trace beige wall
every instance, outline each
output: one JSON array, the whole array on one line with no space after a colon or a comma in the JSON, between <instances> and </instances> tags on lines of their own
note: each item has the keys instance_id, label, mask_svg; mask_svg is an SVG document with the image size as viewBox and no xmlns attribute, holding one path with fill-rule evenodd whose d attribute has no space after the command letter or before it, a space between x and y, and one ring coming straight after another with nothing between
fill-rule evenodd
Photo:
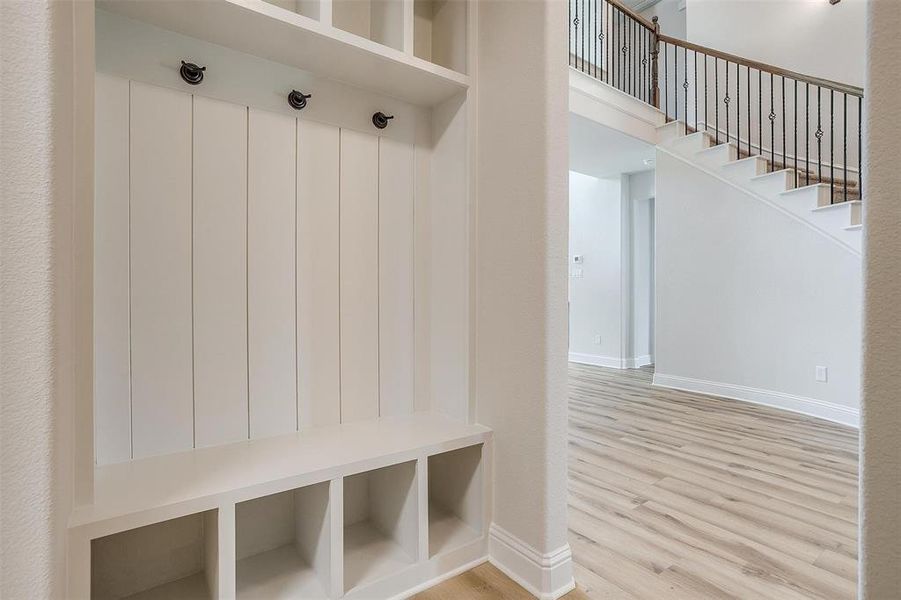
<instances>
[{"instance_id":1,"label":"beige wall","mask_svg":"<svg viewBox=\"0 0 901 600\"><path fill-rule=\"evenodd\" d=\"M566 2L510 2L497 0L479 2L477 190L476 224L477 231L475 379L479 421L495 429L494 522L545 558L568 555L566 520L567 224L567 109Z\"/></svg>"},{"instance_id":2,"label":"beige wall","mask_svg":"<svg viewBox=\"0 0 901 600\"><path fill-rule=\"evenodd\" d=\"M899 597L901 593L901 429L901 371L898 364L901 353L901 313L897 300L901 293L901 279L898 275L901 262L901 172L898 168L898 156L901 149L901 82L896 75L901 58L901 3L891 0L874 0L869 3L865 124L868 140L864 158L864 181L869 182L864 220L865 244L864 362L863 373L862 416L860 600L880 600Z\"/></svg>"},{"instance_id":3,"label":"beige wall","mask_svg":"<svg viewBox=\"0 0 901 600\"><path fill-rule=\"evenodd\" d=\"M73 324L84 297L74 293L75 239L80 232L73 227L77 198L72 184L85 184L72 171L81 159L73 156L73 141L80 130L73 121L73 112L83 98L73 92L74 59L80 54L73 52L74 11L72 2L0 2L0 82L0 130L3 136L0 145L0 284L0 505L0 598L63 598L65 593L65 535L69 509L73 499L73 433L77 356L71 344L81 330Z\"/></svg>"}]
</instances>

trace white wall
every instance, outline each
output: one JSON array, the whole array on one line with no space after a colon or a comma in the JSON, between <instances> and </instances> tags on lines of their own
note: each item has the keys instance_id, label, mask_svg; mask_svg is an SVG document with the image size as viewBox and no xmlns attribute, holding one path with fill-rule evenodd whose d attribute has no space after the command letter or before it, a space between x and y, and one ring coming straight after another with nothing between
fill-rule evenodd
<instances>
[{"instance_id":1,"label":"white wall","mask_svg":"<svg viewBox=\"0 0 901 600\"><path fill-rule=\"evenodd\" d=\"M687 39L692 42L751 59L760 61L803 73L862 87L865 62L865 0L843 0L834 6L825 0L686 0Z\"/></svg>"},{"instance_id":2,"label":"white wall","mask_svg":"<svg viewBox=\"0 0 901 600\"><path fill-rule=\"evenodd\" d=\"M871 187L864 219L866 270L866 299L864 319L864 369L863 374L861 480L859 599L870 600L897 597L901 582L901 511L897 500L901 497L901 404L898 400L901 378L898 362L901 358L901 336L897 327L901 319L901 278L897 277L901 251L901 203L898 198L901 187L901 170L897 167L901 147L901 80L891 75L901 59L901 3L889 1L869 2L868 18L867 117L868 144L865 153L865 177Z\"/></svg>"},{"instance_id":3,"label":"white wall","mask_svg":"<svg viewBox=\"0 0 901 600\"><path fill-rule=\"evenodd\" d=\"M570 332L570 359L614 366L621 366L623 343L622 234L622 202L620 177L600 179L570 171L570 262L569 266ZM572 260L581 255L583 262L579 265Z\"/></svg>"},{"instance_id":4,"label":"white wall","mask_svg":"<svg viewBox=\"0 0 901 600\"><path fill-rule=\"evenodd\" d=\"M681 39L686 39L686 35L687 19L686 0L661 0L660 2L645 10L641 14L650 20L657 15L661 33Z\"/></svg>"},{"instance_id":5,"label":"white wall","mask_svg":"<svg viewBox=\"0 0 901 600\"><path fill-rule=\"evenodd\" d=\"M767 403L850 423L857 421L860 369L861 259L810 227L717 178L704 173L659 149L657 154L656 361L655 382ZM815 382L815 366L828 367L828 383Z\"/></svg>"},{"instance_id":6,"label":"white wall","mask_svg":"<svg viewBox=\"0 0 901 600\"><path fill-rule=\"evenodd\" d=\"M653 334L652 301L653 211L654 171L620 175L610 178L598 178L570 171L570 347L570 361L619 368L634 367L652 362L652 342ZM573 262L576 255L582 257L582 263Z\"/></svg>"}]
</instances>

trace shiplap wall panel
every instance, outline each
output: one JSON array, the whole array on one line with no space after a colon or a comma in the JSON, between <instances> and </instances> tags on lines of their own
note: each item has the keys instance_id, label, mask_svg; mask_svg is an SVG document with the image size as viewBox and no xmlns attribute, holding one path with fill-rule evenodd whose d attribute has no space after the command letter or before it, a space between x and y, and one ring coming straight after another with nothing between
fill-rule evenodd
<instances>
[{"instance_id":1,"label":"shiplap wall panel","mask_svg":"<svg viewBox=\"0 0 901 600\"><path fill-rule=\"evenodd\" d=\"M132 82L130 120L131 335L133 454L136 458L193 448L193 423L191 261L192 97L187 94L163 88Z\"/></svg>"},{"instance_id":2,"label":"shiplap wall panel","mask_svg":"<svg viewBox=\"0 0 901 600\"><path fill-rule=\"evenodd\" d=\"M248 296L250 436L256 438L296 431L297 423L295 244L296 226L295 186L296 182L296 119L250 108L248 142Z\"/></svg>"},{"instance_id":3,"label":"shiplap wall panel","mask_svg":"<svg viewBox=\"0 0 901 600\"><path fill-rule=\"evenodd\" d=\"M341 134L340 187L340 278L341 414L343 422L379 417L378 267L378 137L343 129Z\"/></svg>"},{"instance_id":4,"label":"shiplap wall panel","mask_svg":"<svg viewBox=\"0 0 901 600\"><path fill-rule=\"evenodd\" d=\"M298 121L297 148L297 300L298 338L298 390L299 424L301 428L340 423L339 273L339 128L308 121Z\"/></svg>"},{"instance_id":5,"label":"shiplap wall panel","mask_svg":"<svg viewBox=\"0 0 901 600\"><path fill-rule=\"evenodd\" d=\"M194 390L196 447L202 447L248 439L246 239L247 191L247 107L196 96L193 102L193 238Z\"/></svg>"},{"instance_id":6,"label":"shiplap wall panel","mask_svg":"<svg viewBox=\"0 0 901 600\"><path fill-rule=\"evenodd\" d=\"M412 145L385 138L379 138L379 237L379 358L380 416L411 414L414 408L414 292L413 283L414 261L413 234L414 158Z\"/></svg>"},{"instance_id":7,"label":"shiplap wall panel","mask_svg":"<svg viewBox=\"0 0 901 600\"><path fill-rule=\"evenodd\" d=\"M99 465L129 460L131 456L131 411L129 357L129 137L129 80L98 73L95 79L96 92L95 96L96 160L94 225L95 245L94 310L94 352L95 460Z\"/></svg>"}]
</instances>

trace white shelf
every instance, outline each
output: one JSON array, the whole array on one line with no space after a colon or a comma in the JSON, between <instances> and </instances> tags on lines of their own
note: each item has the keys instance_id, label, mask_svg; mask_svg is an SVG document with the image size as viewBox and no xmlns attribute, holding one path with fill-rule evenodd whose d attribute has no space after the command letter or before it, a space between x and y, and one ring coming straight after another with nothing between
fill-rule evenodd
<instances>
[{"instance_id":1,"label":"white shelf","mask_svg":"<svg viewBox=\"0 0 901 600\"><path fill-rule=\"evenodd\" d=\"M429 503L429 556L432 557L447 551L453 550L463 546L479 538L482 534L453 513L433 503Z\"/></svg>"},{"instance_id":2,"label":"white shelf","mask_svg":"<svg viewBox=\"0 0 901 600\"><path fill-rule=\"evenodd\" d=\"M344 579L346 592L400 571L415 562L398 543L383 533L369 521L364 521L345 527Z\"/></svg>"},{"instance_id":3,"label":"white shelf","mask_svg":"<svg viewBox=\"0 0 901 600\"><path fill-rule=\"evenodd\" d=\"M77 508L70 519L70 528L90 527L89 536L95 537L176 516L215 508L233 497L252 498L328 480L342 475L417 458L422 452L435 453L480 443L490 438L490 430L480 425L465 424L440 415L418 412L413 415L358 422L312 429L282 436L195 450L100 467L95 470L94 504Z\"/></svg>"},{"instance_id":4,"label":"white shelf","mask_svg":"<svg viewBox=\"0 0 901 600\"><path fill-rule=\"evenodd\" d=\"M293 545L285 545L272 550L251 556L238 561L236 567L236 576L237 598L257 599L262 598L273 600L285 598L323 599L330 597L320 578L310 565L305 562Z\"/></svg>"},{"instance_id":5,"label":"white shelf","mask_svg":"<svg viewBox=\"0 0 901 600\"><path fill-rule=\"evenodd\" d=\"M199 39L308 71L318 76L354 85L422 106L433 106L466 90L469 86L469 78L452 70L348 32L261 0L210 0L186 2L174 2L170 0L98 0L99 8Z\"/></svg>"}]
</instances>

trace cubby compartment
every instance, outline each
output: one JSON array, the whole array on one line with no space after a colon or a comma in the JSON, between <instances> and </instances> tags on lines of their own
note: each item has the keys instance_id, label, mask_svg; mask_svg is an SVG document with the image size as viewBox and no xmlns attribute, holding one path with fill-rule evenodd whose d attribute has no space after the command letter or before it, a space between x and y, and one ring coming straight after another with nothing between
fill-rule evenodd
<instances>
[{"instance_id":1,"label":"cubby compartment","mask_svg":"<svg viewBox=\"0 0 901 600\"><path fill-rule=\"evenodd\" d=\"M428 460L429 530L429 553L430 557L455 549L481 537L483 531L482 454L482 445L476 445L431 456Z\"/></svg>"},{"instance_id":2,"label":"cubby compartment","mask_svg":"<svg viewBox=\"0 0 901 600\"><path fill-rule=\"evenodd\" d=\"M416 475L416 461L404 463L344 477L344 580L345 592L395 573L417 561L419 536Z\"/></svg>"},{"instance_id":3,"label":"cubby compartment","mask_svg":"<svg viewBox=\"0 0 901 600\"><path fill-rule=\"evenodd\" d=\"M315 20L320 20L320 0L264 0L268 3L279 7Z\"/></svg>"},{"instance_id":4,"label":"cubby compartment","mask_svg":"<svg viewBox=\"0 0 901 600\"><path fill-rule=\"evenodd\" d=\"M466 59L467 29L467 0L414 0L414 54L418 57L460 73L466 73L467 69Z\"/></svg>"},{"instance_id":5,"label":"cubby compartment","mask_svg":"<svg viewBox=\"0 0 901 600\"><path fill-rule=\"evenodd\" d=\"M332 0L332 23L335 27L392 48L403 51L404 25L404 0Z\"/></svg>"},{"instance_id":6,"label":"cubby compartment","mask_svg":"<svg viewBox=\"0 0 901 600\"><path fill-rule=\"evenodd\" d=\"M318 484L246 501L236 505L236 584L237 598L295 598L316 599L329 597L330 565L330 549L329 482Z\"/></svg>"},{"instance_id":7,"label":"cubby compartment","mask_svg":"<svg viewBox=\"0 0 901 600\"><path fill-rule=\"evenodd\" d=\"M213 510L202 513L194 514L98 538L91 541L91 599L96 600L127 598L134 600L155 600L167 598L177 598L187 600L209 600L217 597L218 551L218 511Z\"/></svg>"}]
</instances>

